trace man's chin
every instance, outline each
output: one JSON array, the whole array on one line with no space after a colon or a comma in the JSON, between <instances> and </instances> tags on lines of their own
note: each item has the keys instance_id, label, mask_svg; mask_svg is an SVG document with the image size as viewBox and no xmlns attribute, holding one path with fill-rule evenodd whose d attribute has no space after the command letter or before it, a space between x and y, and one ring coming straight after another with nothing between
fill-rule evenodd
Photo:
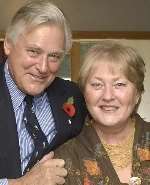
<instances>
[{"instance_id":1,"label":"man's chin","mask_svg":"<svg viewBox=\"0 0 150 185\"><path fill-rule=\"evenodd\" d=\"M29 87L25 90L26 94L33 95L31 96L36 96L42 94L44 92L45 88L45 86L43 87L38 86L34 87L36 86L32 87L34 86L30 87L32 86Z\"/></svg>"}]
</instances>

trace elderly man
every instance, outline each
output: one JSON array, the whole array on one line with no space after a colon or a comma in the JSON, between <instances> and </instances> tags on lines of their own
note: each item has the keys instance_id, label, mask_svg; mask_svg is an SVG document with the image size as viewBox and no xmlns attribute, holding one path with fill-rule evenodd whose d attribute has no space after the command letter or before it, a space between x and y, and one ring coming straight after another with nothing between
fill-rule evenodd
<instances>
[{"instance_id":1,"label":"elderly man","mask_svg":"<svg viewBox=\"0 0 150 185\"><path fill-rule=\"evenodd\" d=\"M83 124L86 112L84 106L84 99L79 89L75 83L61 79L56 76L62 61L64 55L68 52L71 47L71 32L63 13L54 5L47 0L43 1L30 1L19 9L8 28L6 34L4 41L4 49L7 56L7 61L0 66L0 75L1 79L0 86L0 113L1 111L0 121L0 184L16 184L49 185L62 184L65 182L64 178L67 173L64 167L64 161L60 159L53 159L54 155L51 151L69 139L79 134Z\"/></svg>"}]
</instances>

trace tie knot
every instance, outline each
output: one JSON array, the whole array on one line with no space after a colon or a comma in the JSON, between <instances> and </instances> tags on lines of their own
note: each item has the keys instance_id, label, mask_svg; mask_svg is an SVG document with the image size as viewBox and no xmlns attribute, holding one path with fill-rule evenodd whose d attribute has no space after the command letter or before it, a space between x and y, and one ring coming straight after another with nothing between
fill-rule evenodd
<instances>
[{"instance_id":1,"label":"tie knot","mask_svg":"<svg viewBox=\"0 0 150 185\"><path fill-rule=\"evenodd\" d=\"M25 99L24 99L27 105L32 107L33 100L33 96L29 95L26 95Z\"/></svg>"}]
</instances>

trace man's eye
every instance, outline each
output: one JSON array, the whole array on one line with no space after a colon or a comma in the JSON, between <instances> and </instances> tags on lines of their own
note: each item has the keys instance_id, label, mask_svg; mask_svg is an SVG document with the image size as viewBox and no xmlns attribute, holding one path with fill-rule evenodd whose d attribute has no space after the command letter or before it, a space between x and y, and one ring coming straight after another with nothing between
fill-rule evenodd
<instances>
[{"instance_id":1,"label":"man's eye","mask_svg":"<svg viewBox=\"0 0 150 185\"><path fill-rule=\"evenodd\" d=\"M63 59L64 55L61 53L50 53L48 56L48 57L50 60L53 59L59 61Z\"/></svg>"},{"instance_id":2,"label":"man's eye","mask_svg":"<svg viewBox=\"0 0 150 185\"><path fill-rule=\"evenodd\" d=\"M32 57L34 57L38 55L40 53L38 51L33 49L29 49L28 51L27 49L28 54Z\"/></svg>"},{"instance_id":3,"label":"man's eye","mask_svg":"<svg viewBox=\"0 0 150 185\"><path fill-rule=\"evenodd\" d=\"M49 55L49 57L56 58L56 59L60 59L61 58L59 54L53 53Z\"/></svg>"}]
</instances>

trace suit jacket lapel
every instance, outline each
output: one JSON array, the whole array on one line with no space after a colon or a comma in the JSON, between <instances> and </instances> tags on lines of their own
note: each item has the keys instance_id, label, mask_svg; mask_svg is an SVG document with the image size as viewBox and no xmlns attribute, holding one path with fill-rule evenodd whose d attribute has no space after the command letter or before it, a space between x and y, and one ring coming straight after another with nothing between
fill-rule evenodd
<instances>
[{"instance_id":1,"label":"suit jacket lapel","mask_svg":"<svg viewBox=\"0 0 150 185\"><path fill-rule=\"evenodd\" d=\"M8 177L16 177L21 175L21 164L20 160L19 143L18 139L17 130L16 124L15 117L11 100L6 84L4 75L3 71L3 67L1 67L0 70L1 81L0 86L0 114L1 112L0 121L0 149L1 147L0 156L1 160L4 154L6 161L6 166L2 173L0 171L0 175L4 174L8 174Z\"/></svg>"},{"instance_id":2,"label":"suit jacket lapel","mask_svg":"<svg viewBox=\"0 0 150 185\"><path fill-rule=\"evenodd\" d=\"M55 81L50 87L47 92L51 107L55 122L56 129L57 133L52 142L50 145L49 151L50 150L55 148L59 145L65 141L67 137L69 132L67 134L67 130L68 124L67 126L68 119L68 115L64 113L63 108L61 108L66 100L66 90L61 88L60 90L59 87L57 84L57 78Z\"/></svg>"}]
</instances>

